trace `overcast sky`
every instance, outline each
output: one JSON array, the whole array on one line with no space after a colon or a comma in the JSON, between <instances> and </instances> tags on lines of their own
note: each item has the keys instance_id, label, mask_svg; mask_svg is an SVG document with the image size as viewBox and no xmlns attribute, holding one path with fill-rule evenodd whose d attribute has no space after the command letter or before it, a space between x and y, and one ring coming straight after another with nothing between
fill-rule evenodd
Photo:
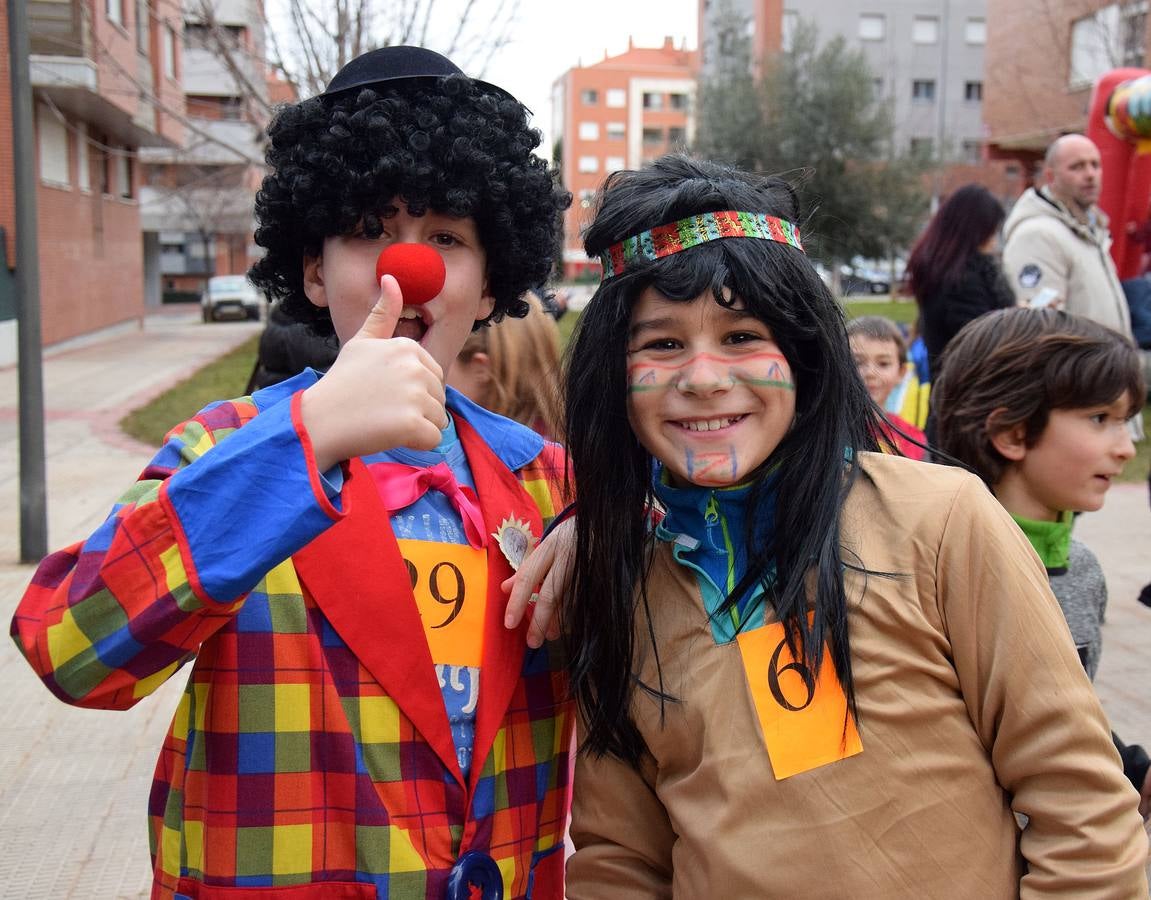
<instances>
[{"instance_id":1,"label":"overcast sky","mask_svg":"<svg viewBox=\"0 0 1151 900\"><path fill-rule=\"evenodd\" d=\"M677 46L697 47L697 0L519 0L518 14L511 30L511 43L495 56L484 72L475 71L462 56L455 60L468 74L488 80L511 92L534 113L533 125L543 131L545 138L540 154L550 158L552 116L550 101L553 82L564 72L577 65L590 65L626 50L629 36L641 47L660 47L665 36L671 36ZM434 0L428 47L443 49L456 27L460 13L468 4L468 0ZM290 57L295 33L286 12L288 0L265 0L270 25L279 35L284 50ZM478 22L501 6L501 0L476 0L473 15ZM483 34L483 26L469 27L468 32ZM386 0L376 0L378 13Z\"/></svg>"},{"instance_id":2,"label":"overcast sky","mask_svg":"<svg viewBox=\"0 0 1151 900\"><path fill-rule=\"evenodd\" d=\"M626 51L629 34L638 46L661 47L665 36L672 36L677 46L685 41L689 49L697 46L697 0L557 0L522 0L513 43L495 58L483 77L511 92L534 112L533 124L544 132L546 142L541 149L542 155L550 156L552 113L550 103L552 83L566 70L579 64L588 65L601 61L606 50L610 56Z\"/></svg>"}]
</instances>

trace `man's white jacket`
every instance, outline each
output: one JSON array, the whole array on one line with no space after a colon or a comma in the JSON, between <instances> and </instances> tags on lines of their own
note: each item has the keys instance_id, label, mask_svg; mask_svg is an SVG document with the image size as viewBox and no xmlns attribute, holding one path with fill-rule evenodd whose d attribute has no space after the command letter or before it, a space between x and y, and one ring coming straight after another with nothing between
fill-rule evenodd
<instances>
[{"instance_id":1,"label":"man's white jacket","mask_svg":"<svg viewBox=\"0 0 1151 900\"><path fill-rule=\"evenodd\" d=\"M1107 217L1097 206L1090 210L1091 224L1078 219L1044 188L1037 191L1033 188L1023 192L1004 224L1004 270L1020 305L1026 305L1047 287L1055 292L1054 305L1070 313L1086 317L1128 336L1132 335L1129 309L1110 252L1111 241Z\"/></svg>"}]
</instances>

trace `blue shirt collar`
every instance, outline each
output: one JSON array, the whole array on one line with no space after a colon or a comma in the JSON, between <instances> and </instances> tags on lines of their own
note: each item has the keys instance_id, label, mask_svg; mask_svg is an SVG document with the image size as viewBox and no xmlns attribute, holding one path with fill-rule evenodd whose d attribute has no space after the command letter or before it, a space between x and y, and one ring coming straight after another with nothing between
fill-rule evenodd
<instances>
[{"instance_id":1,"label":"blue shirt collar","mask_svg":"<svg viewBox=\"0 0 1151 900\"><path fill-rule=\"evenodd\" d=\"M743 522L747 499L751 489L750 483L727 488L710 488L691 485L676 487L667 482L665 467L657 463L653 475L653 493L667 513L657 528L658 535L667 539L677 535L684 534L703 542L708 505L714 500L723 506L732 520Z\"/></svg>"},{"instance_id":2,"label":"blue shirt collar","mask_svg":"<svg viewBox=\"0 0 1151 900\"><path fill-rule=\"evenodd\" d=\"M510 470L516 471L534 460L543 450L545 443L544 438L531 429L515 421L487 410L473 402L451 386L446 386L447 409L472 426L487 445Z\"/></svg>"}]
</instances>

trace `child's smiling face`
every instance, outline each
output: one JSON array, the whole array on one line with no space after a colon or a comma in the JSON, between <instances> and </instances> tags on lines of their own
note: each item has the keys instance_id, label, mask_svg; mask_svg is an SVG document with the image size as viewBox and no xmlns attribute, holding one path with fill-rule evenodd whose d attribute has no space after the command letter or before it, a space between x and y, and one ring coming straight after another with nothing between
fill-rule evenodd
<instances>
[{"instance_id":1,"label":"child's smiling face","mask_svg":"<svg viewBox=\"0 0 1151 900\"><path fill-rule=\"evenodd\" d=\"M736 304L734 309L718 305L709 291L689 302L668 300L651 286L640 295L631 312L628 346L629 420L641 444L664 465L673 483L715 487L740 483L772 454L791 426L795 416L795 387L790 367L776 343L769 327Z\"/></svg>"},{"instance_id":2,"label":"child's smiling face","mask_svg":"<svg viewBox=\"0 0 1151 900\"><path fill-rule=\"evenodd\" d=\"M894 340L877 339L861 334L850 336L850 344L855 364L872 400L882 408L892 392L902 379L903 369L899 359L899 348Z\"/></svg>"},{"instance_id":3,"label":"child's smiling face","mask_svg":"<svg viewBox=\"0 0 1151 900\"><path fill-rule=\"evenodd\" d=\"M377 255L386 247L396 243L426 244L434 248L445 259L446 279L440 294L419 306L406 306L393 336L410 338L420 343L447 373L477 320L490 314L495 300L486 293L486 253L480 241L475 221L471 218L455 218L429 210L424 216L411 216L402 202L395 202L396 214L382 220L383 233L375 238L366 237L359 228L349 235L332 236L324 240L321 256L304 259L304 290L312 304L328 308L341 345L355 335L380 296L380 286L375 276Z\"/></svg>"}]
</instances>

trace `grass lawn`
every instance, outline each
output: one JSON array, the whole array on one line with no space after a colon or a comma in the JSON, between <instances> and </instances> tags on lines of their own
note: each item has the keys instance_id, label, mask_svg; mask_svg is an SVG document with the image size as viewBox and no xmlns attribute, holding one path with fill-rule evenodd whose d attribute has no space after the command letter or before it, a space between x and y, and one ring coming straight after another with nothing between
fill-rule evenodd
<instances>
[{"instance_id":1,"label":"grass lawn","mask_svg":"<svg viewBox=\"0 0 1151 900\"><path fill-rule=\"evenodd\" d=\"M198 370L188 378L121 420L119 428L134 438L150 445L160 447L168 430L192 416L209 402L242 396L255 362L259 337L255 335L233 350Z\"/></svg>"},{"instance_id":2,"label":"grass lawn","mask_svg":"<svg viewBox=\"0 0 1151 900\"><path fill-rule=\"evenodd\" d=\"M566 349L580 317L580 313L574 310L569 310L557 323L560 334L560 342L561 350Z\"/></svg>"},{"instance_id":3,"label":"grass lawn","mask_svg":"<svg viewBox=\"0 0 1151 900\"><path fill-rule=\"evenodd\" d=\"M918 305L911 299L897 301L869 299L857 300L844 297L842 301L849 319L864 316L884 316L898 323L909 325L914 323L918 314Z\"/></svg>"}]
</instances>

